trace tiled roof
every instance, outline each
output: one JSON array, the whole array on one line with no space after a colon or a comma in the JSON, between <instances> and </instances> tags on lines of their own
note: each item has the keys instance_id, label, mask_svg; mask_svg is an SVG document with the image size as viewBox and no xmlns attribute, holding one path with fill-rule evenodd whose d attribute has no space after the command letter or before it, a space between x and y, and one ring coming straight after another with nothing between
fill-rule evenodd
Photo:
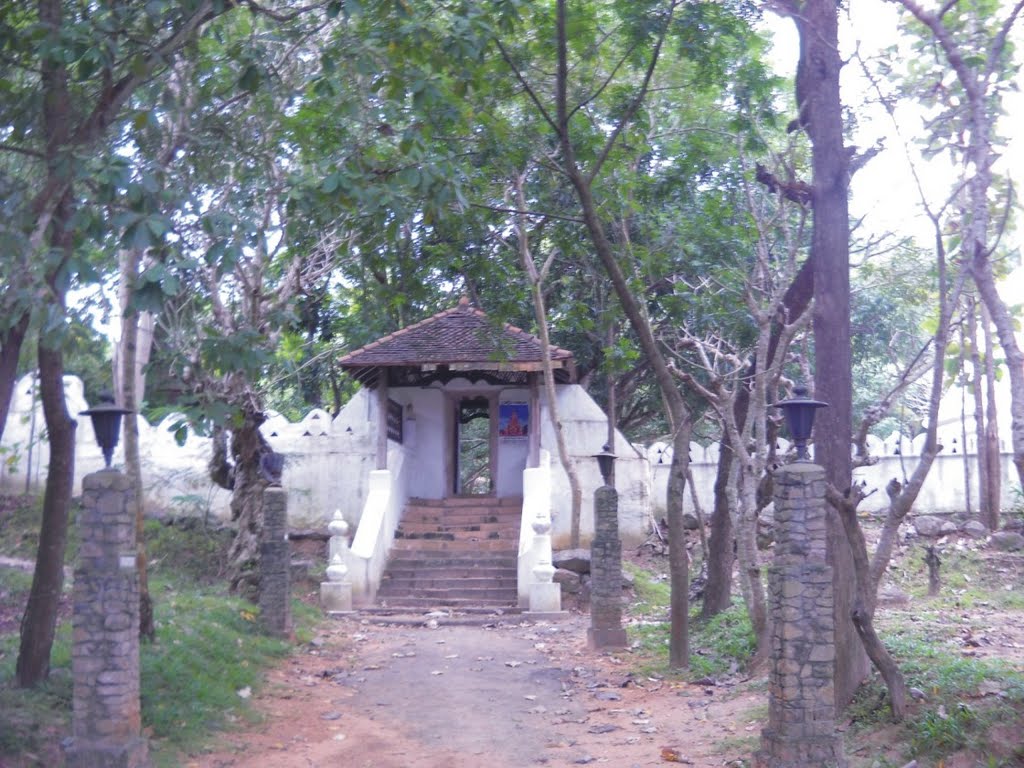
<instances>
[{"instance_id":1,"label":"tiled roof","mask_svg":"<svg viewBox=\"0 0 1024 768\"><path fill-rule=\"evenodd\" d=\"M464 296L457 306L393 333L344 356L339 361L342 368L349 370L372 367L388 367L446 365L455 364L460 368L475 364L486 370L508 366L521 370L539 370L542 358L541 343L537 337L509 324L498 325L489 320L484 312L471 306ZM552 346L551 359L563 365L572 365L572 352Z\"/></svg>"}]
</instances>

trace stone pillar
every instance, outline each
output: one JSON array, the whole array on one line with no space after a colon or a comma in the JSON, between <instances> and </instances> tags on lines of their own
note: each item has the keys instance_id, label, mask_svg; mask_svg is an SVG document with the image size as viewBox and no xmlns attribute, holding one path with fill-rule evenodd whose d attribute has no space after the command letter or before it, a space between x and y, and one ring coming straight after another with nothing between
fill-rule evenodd
<instances>
[{"instance_id":1,"label":"stone pillar","mask_svg":"<svg viewBox=\"0 0 1024 768\"><path fill-rule=\"evenodd\" d=\"M141 734L139 674L139 581L136 560L136 530L132 503L134 496L129 479L117 470L107 469L83 477L82 509L77 522L81 546L74 574L72 667L73 683L73 710L72 739L66 754L69 768L142 768L149 765L147 742Z\"/></svg>"},{"instance_id":2,"label":"stone pillar","mask_svg":"<svg viewBox=\"0 0 1024 768\"><path fill-rule=\"evenodd\" d=\"M349 528L339 509L335 513L334 517L328 525L328 530L330 534L328 552L328 566L326 570L327 581L321 582L321 607L328 615L348 613L352 611L352 585L348 578L348 569L345 563L348 550L347 536Z\"/></svg>"},{"instance_id":3,"label":"stone pillar","mask_svg":"<svg viewBox=\"0 0 1024 768\"><path fill-rule=\"evenodd\" d=\"M605 485L595 491L595 533L591 548L591 626L588 630L588 644L593 649L626 647L628 643L625 629L621 627L622 607L622 583L621 544L618 528L617 492L613 487Z\"/></svg>"},{"instance_id":4,"label":"stone pillar","mask_svg":"<svg viewBox=\"0 0 1024 768\"><path fill-rule=\"evenodd\" d=\"M268 486L263 493L263 510L264 522L263 537L260 547L260 583L259 600L261 625L266 633L279 637L290 637L292 633L290 574L290 549L287 537L287 492L279 486Z\"/></svg>"},{"instance_id":5,"label":"stone pillar","mask_svg":"<svg viewBox=\"0 0 1024 768\"><path fill-rule=\"evenodd\" d=\"M762 732L761 751L754 756L758 768L834 768L846 766L841 737L835 729L834 678L835 657L832 568L826 561L825 475L822 467L809 463L794 463L775 470L774 525L776 540L773 561L768 570L769 608L772 621L769 715L768 724Z\"/></svg>"}]
</instances>

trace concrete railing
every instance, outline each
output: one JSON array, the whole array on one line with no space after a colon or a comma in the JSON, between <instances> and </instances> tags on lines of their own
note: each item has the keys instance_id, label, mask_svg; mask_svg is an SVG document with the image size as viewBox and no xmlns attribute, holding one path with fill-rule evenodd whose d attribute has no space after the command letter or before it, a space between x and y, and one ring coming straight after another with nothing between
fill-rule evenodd
<instances>
[{"instance_id":1,"label":"concrete railing","mask_svg":"<svg viewBox=\"0 0 1024 768\"><path fill-rule=\"evenodd\" d=\"M518 569L517 580L519 604L521 608L529 608L530 588L535 579L534 569L542 560L551 563L551 540L550 536L551 516L551 460L549 451L540 450L539 467L525 469L523 473L523 502L518 552ZM534 525L543 528L546 523L546 529L542 534Z\"/></svg>"},{"instance_id":2,"label":"concrete railing","mask_svg":"<svg viewBox=\"0 0 1024 768\"><path fill-rule=\"evenodd\" d=\"M407 500L404 450L389 450L388 461L390 469L370 471L367 497L351 547L346 554L354 601L368 603L373 601L379 586L396 530Z\"/></svg>"}]
</instances>

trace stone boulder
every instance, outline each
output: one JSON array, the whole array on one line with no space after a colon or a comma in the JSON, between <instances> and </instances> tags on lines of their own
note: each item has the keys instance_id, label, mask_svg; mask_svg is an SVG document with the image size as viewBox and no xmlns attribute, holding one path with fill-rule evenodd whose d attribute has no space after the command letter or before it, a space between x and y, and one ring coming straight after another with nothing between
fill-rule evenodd
<instances>
[{"instance_id":1,"label":"stone boulder","mask_svg":"<svg viewBox=\"0 0 1024 768\"><path fill-rule=\"evenodd\" d=\"M910 602L910 596L905 592L894 585L886 584L879 589L877 600L878 605L887 606L907 606Z\"/></svg>"},{"instance_id":2,"label":"stone boulder","mask_svg":"<svg viewBox=\"0 0 1024 768\"><path fill-rule=\"evenodd\" d=\"M578 594L582 589L582 584L581 575L573 571L562 568L557 568L554 574L553 581L560 585L563 594Z\"/></svg>"},{"instance_id":3,"label":"stone boulder","mask_svg":"<svg viewBox=\"0 0 1024 768\"><path fill-rule=\"evenodd\" d=\"M683 513L683 525L685 530L697 530L699 527L699 522L697 517L694 513L688 512Z\"/></svg>"},{"instance_id":4,"label":"stone boulder","mask_svg":"<svg viewBox=\"0 0 1024 768\"><path fill-rule=\"evenodd\" d=\"M1024 549L1024 535L1013 531L999 531L992 534L990 539L993 546L998 549L1004 551L1019 551Z\"/></svg>"},{"instance_id":5,"label":"stone boulder","mask_svg":"<svg viewBox=\"0 0 1024 768\"><path fill-rule=\"evenodd\" d=\"M632 572L623 569L622 576L622 583L623 589L633 589L635 586L635 578Z\"/></svg>"},{"instance_id":6,"label":"stone boulder","mask_svg":"<svg viewBox=\"0 0 1024 768\"><path fill-rule=\"evenodd\" d=\"M552 563L556 569L563 569L571 571L577 574L586 574L590 572L591 566L591 554L589 549L576 549L562 550L554 552L552 556Z\"/></svg>"},{"instance_id":7,"label":"stone boulder","mask_svg":"<svg viewBox=\"0 0 1024 768\"><path fill-rule=\"evenodd\" d=\"M938 517L926 515L922 515L915 518L913 524L918 535L926 537L933 537L941 534L943 523L946 521Z\"/></svg>"},{"instance_id":8,"label":"stone boulder","mask_svg":"<svg viewBox=\"0 0 1024 768\"><path fill-rule=\"evenodd\" d=\"M957 524L951 521L944 521L940 527L939 535L951 535L959 532L959 528Z\"/></svg>"},{"instance_id":9,"label":"stone boulder","mask_svg":"<svg viewBox=\"0 0 1024 768\"><path fill-rule=\"evenodd\" d=\"M968 520L963 526L963 533L968 536L975 539L981 539L986 538L989 534L989 528L978 520Z\"/></svg>"}]
</instances>

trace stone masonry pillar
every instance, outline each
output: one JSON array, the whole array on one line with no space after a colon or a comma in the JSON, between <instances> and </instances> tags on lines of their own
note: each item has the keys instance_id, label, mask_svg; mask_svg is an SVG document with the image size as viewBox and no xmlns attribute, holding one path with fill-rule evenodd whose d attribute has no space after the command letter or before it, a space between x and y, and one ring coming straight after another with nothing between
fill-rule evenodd
<instances>
[{"instance_id":1,"label":"stone masonry pillar","mask_svg":"<svg viewBox=\"0 0 1024 768\"><path fill-rule=\"evenodd\" d=\"M139 580L136 562L136 524L131 506L134 496L129 479L117 470L107 469L83 477L83 505L77 522L81 545L74 574L72 667L73 685L72 739L66 753L69 768L143 768L149 765L147 741L141 735L139 668Z\"/></svg>"},{"instance_id":2,"label":"stone masonry pillar","mask_svg":"<svg viewBox=\"0 0 1024 768\"><path fill-rule=\"evenodd\" d=\"M820 466L801 462L785 466L775 471L775 554L768 573L769 605L772 621L769 717L754 764L760 768L839 768L846 766L841 737L835 730L834 678L835 659L832 568L826 560L825 474Z\"/></svg>"},{"instance_id":3,"label":"stone masonry pillar","mask_svg":"<svg viewBox=\"0 0 1024 768\"><path fill-rule=\"evenodd\" d=\"M263 510L264 520L263 539L260 546L260 583L259 600L261 625L266 633L279 637L290 637L293 629L291 610L290 567L290 549L287 537L287 492L279 486L268 486L263 493Z\"/></svg>"},{"instance_id":4,"label":"stone masonry pillar","mask_svg":"<svg viewBox=\"0 0 1024 768\"><path fill-rule=\"evenodd\" d=\"M626 647L628 643L625 629L621 627L622 607L622 584L621 543L618 526L617 491L606 484L595 491L595 533L591 548L591 626L588 630L588 644L593 649Z\"/></svg>"}]
</instances>

